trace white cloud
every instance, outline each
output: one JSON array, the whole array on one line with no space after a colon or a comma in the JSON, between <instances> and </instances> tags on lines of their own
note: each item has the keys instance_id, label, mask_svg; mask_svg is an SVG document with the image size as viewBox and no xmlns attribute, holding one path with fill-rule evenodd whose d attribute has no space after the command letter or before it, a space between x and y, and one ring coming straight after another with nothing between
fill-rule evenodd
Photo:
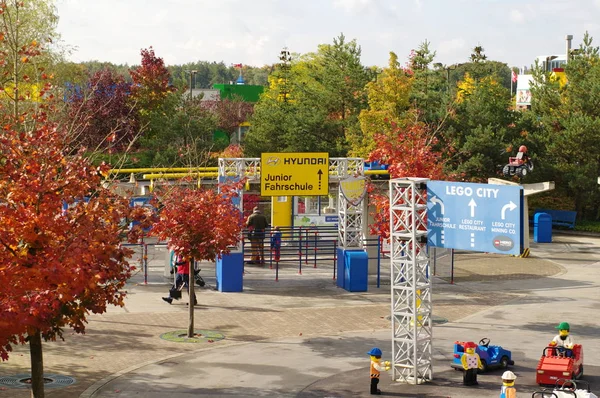
<instances>
[{"instance_id":1,"label":"white cloud","mask_svg":"<svg viewBox=\"0 0 600 398\"><path fill-rule=\"evenodd\" d=\"M371 2L371 0L333 0L333 4L335 8L343 8L347 12L357 12L362 10L366 8Z\"/></svg>"},{"instance_id":2,"label":"white cloud","mask_svg":"<svg viewBox=\"0 0 600 398\"><path fill-rule=\"evenodd\" d=\"M511 9L510 12L510 19L512 22L519 23L519 24L524 22L525 20L525 16L520 10L516 9Z\"/></svg>"},{"instance_id":3,"label":"white cloud","mask_svg":"<svg viewBox=\"0 0 600 398\"><path fill-rule=\"evenodd\" d=\"M466 43L463 38L456 38L440 42L437 52L439 55L450 54L465 49Z\"/></svg>"}]
</instances>

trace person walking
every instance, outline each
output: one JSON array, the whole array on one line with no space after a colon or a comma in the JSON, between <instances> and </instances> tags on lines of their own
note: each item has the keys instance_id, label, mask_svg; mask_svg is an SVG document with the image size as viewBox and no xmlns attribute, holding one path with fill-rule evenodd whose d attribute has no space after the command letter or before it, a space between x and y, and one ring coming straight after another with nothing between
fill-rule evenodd
<instances>
[{"instance_id":1,"label":"person walking","mask_svg":"<svg viewBox=\"0 0 600 398\"><path fill-rule=\"evenodd\" d=\"M246 225L250 230L250 239L253 250L253 257L252 261L264 265L265 261L264 252L265 229L267 228L268 224L266 217L261 213L259 207L254 207L253 212L247 219Z\"/></svg>"},{"instance_id":2,"label":"person walking","mask_svg":"<svg viewBox=\"0 0 600 398\"><path fill-rule=\"evenodd\" d=\"M189 279L190 260L189 258L185 258L179 255L178 255L175 262L176 270L176 275L175 282L173 288L169 292L169 297L162 297L162 299L170 304L172 304L173 299L177 299L177 300L181 298L181 293L182 288L189 288L190 278ZM194 292L193 305L197 305L197 298ZM179 292L179 294L174 294L175 292Z\"/></svg>"}]
</instances>

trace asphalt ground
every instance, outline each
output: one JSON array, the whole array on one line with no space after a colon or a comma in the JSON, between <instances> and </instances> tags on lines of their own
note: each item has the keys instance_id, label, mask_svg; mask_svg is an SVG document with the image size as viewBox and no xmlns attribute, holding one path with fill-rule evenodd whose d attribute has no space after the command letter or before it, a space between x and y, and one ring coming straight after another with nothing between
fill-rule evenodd
<instances>
[{"instance_id":1,"label":"asphalt ground","mask_svg":"<svg viewBox=\"0 0 600 398\"><path fill-rule=\"evenodd\" d=\"M163 274L165 252L157 251L149 254L150 265L147 277L140 271L127 286L128 296L125 308L112 308L103 315L90 315L86 335L66 333L65 341L44 343L45 374L74 377L75 383L67 387L47 388L47 397L189 397L193 396L354 397L367 396L369 387L367 350L378 345L388 359L391 354L389 272L383 272L381 289L375 287L375 277L371 276L368 293L351 293L336 287L332 275L332 264L304 267L301 274L290 264L281 268L277 283L272 269L247 266L242 293L220 293L214 290L213 264L202 264L206 286L198 292L199 306L195 307L195 327L205 338L196 339L193 344L170 341L159 337L165 333L187 329L189 309L182 300L169 306L160 299L169 288ZM412 397L490 397L499 395L501 370L479 375L479 387L463 387L461 373L450 369L454 340L479 340L484 337L512 351L519 395L528 396L536 390L534 372L543 348L556 332L554 328L561 320L571 322L573 337L585 347L585 380L599 388L600 344L596 318L600 301L600 250L600 239L594 237L555 235L553 244L532 244L531 258L521 258L473 253L458 254L455 259L454 284L448 283L448 271L439 264L438 276L433 277L433 314L438 323L434 326L433 382L417 386L394 383L388 375L382 375L380 387L387 396ZM0 379L29 373L27 347L16 347L9 361L0 365ZM27 389L0 386L0 397L28 397Z\"/></svg>"}]
</instances>

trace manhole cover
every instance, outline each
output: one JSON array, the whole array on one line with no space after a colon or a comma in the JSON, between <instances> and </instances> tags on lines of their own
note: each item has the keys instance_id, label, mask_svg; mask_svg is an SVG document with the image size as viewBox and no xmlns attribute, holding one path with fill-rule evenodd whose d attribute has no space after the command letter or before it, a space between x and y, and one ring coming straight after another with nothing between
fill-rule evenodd
<instances>
[{"instance_id":1,"label":"manhole cover","mask_svg":"<svg viewBox=\"0 0 600 398\"><path fill-rule=\"evenodd\" d=\"M204 330L194 330L194 336L190 338L187 336L188 332L187 330L177 330L161 334L159 338L169 341L177 342L194 343L202 343L206 342L211 343L217 341L222 340L226 337L221 333L216 331Z\"/></svg>"},{"instance_id":2,"label":"manhole cover","mask_svg":"<svg viewBox=\"0 0 600 398\"><path fill-rule=\"evenodd\" d=\"M31 384L31 374L20 374L13 376L0 376L0 385L12 388L30 388ZM75 383L75 379L69 376L57 375L50 374L44 376L44 387L49 388L62 387L71 385Z\"/></svg>"}]
</instances>

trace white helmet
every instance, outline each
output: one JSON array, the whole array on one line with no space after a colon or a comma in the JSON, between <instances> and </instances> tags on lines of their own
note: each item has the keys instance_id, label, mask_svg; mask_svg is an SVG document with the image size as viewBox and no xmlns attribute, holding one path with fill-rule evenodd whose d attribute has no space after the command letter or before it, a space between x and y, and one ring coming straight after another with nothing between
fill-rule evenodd
<instances>
[{"instance_id":1,"label":"white helmet","mask_svg":"<svg viewBox=\"0 0 600 398\"><path fill-rule=\"evenodd\" d=\"M511 371L505 371L502 375L502 380L508 380L513 381L518 377Z\"/></svg>"}]
</instances>

